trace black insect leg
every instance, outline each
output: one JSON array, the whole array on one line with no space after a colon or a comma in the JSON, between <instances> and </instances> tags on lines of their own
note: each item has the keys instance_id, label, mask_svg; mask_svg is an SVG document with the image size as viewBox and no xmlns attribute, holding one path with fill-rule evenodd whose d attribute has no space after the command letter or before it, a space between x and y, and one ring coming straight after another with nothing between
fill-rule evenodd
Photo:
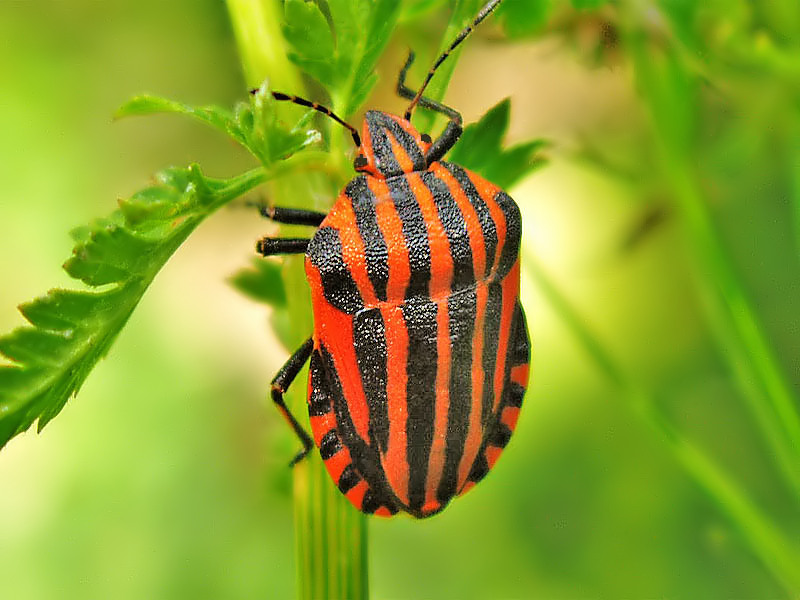
<instances>
[{"instance_id":1,"label":"black insect leg","mask_svg":"<svg viewBox=\"0 0 800 600\"><path fill-rule=\"evenodd\" d=\"M326 217L324 213L302 209L275 207L267 206L263 204L255 204L259 209L261 215L276 222L294 225L302 225L318 227ZM310 240L306 238L277 238L265 237L258 241L256 247L257 252L265 257L278 254L304 254Z\"/></svg>"},{"instance_id":2,"label":"black insect leg","mask_svg":"<svg viewBox=\"0 0 800 600\"><path fill-rule=\"evenodd\" d=\"M263 256L270 256L280 254L301 254L305 253L310 241L308 238L276 238L266 237L259 240L256 245L257 252Z\"/></svg>"},{"instance_id":3,"label":"black insect leg","mask_svg":"<svg viewBox=\"0 0 800 600\"><path fill-rule=\"evenodd\" d=\"M441 136L432 143L425 157L426 166L442 158L454 145L462 133L462 115L454 109L441 103L422 96L418 99L418 104L424 107L448 116L450 120ZM415 58L413 51L411 51L399 75L396 90L401 97L411 99L415 97L416 92L405 85L405 78L409 69Z\"/></svg>"},{"instance_id":4,"label":"black insect leg","mask_svg":"<svg viewBox=\"0 0 800 600\"><path fill-rule=\"evenodd\" d=\"M313 446L312 439L289 411L284 402L283 395L310 357L313 347L313 341L310 337L303 344L287 361L278 372L271 383L271 395L273 401L291 426L303 445L303 449L290 461L290 466L294 465L305 457Z\"/></svg>"},{"instance_id":5,"label":"black insect leg","mask_svg":"<svg viewBox=\"0 0 800 600\"><path fill-rule=\"evenodd\" d=\"M410 51L405 64L399 74L396 88L396 92L400 97L411 100L415 97L416 92L405 85L405 79L408 71L415 58L414 51ZM454 109L439 102L423 96L419 100L418 104L424 107L447 116L453 121L462 122L462 118L460 113Z\"/></svg>"},{"instance_id":6,"label":"black insect leg","mask_svg":"<svg viewBox=\"0 0 800 600\"><path fill-rule=\"evenodd\" d=\"M462 133L461 123L451 120L440 137L433 141L425 157L426 165L429 166L434 162L442 158L456 143Z\"/></svg>"},{"instance_id":7,"label":"black insect leg","mask_svg":"<svg viewBox=\"0 0 800 600\"><path fill-rule=\"evenodd\" d=\"M316 227L320 225L326 216L325 213L301 209L274 207L258 204L260 215L273 221L286 224L301 225L306 225Z\"/></svg>"}]
</instances>

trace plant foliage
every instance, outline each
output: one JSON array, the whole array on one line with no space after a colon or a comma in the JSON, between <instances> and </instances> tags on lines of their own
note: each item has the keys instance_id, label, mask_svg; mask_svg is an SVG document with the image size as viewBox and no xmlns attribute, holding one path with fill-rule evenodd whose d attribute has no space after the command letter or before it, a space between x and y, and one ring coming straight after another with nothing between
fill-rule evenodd
<instances>
[{"instance_id":1,"label":"plant foliage","mask_svg":"<svg viewBox=\"0 0 800 600\"><path fill-rule=\"evenodd\" d=\"M205 177L198 166L168 169L157 175L156 183L119 202L118 211L71 232L75 243L72 257L63 265L69 275L87 285L87 290L56 290L19 308L29 324L0 338L0 351L11 363L0 367L0 447L38 420L39 431L60 412L69 397L77 392L98 360L106 354L156 275L172 254L207 216L262 182L303 167L303 151L321 139L320 133L308 126L314 111L306 111L290 126L280 119L266 82L232 111L216 106L195 107L159 97L145 95L134 97L117 110L116 118L169 112L189 116L222 132L246 149L260 162L261 167L227 180ZM283 32L291 48L290 59L327 88L340 112L348 116L364 102L378 79L374 68L396 24L401 6L392 0L328 0L325 10L314 2L286 0ZM535 155L542 142L529 142L503 151L501 141L508 123L509 102L505 100L464 133L465 142L453 151L453 156L502 185L510 185L540 164ZM286 311L287 301L279 267L276 262L258 260L232 277L232 283L250 297ZM280 315L274 322L280 328Z\"/></svg>"},{"instance_id":2,"label":"plant foliage","mask_svg":"<svg viewBox=\"0 0 800 600\"><path fill-rule=\"evenodd\" d=\"M0 368L0 447L17 434L27 429L38 419L40 430L60 412L69 397L77 392L96 362L105 355L158 272L172 254L204 219L226 203L253 188L276 172L276 163L317 140L320 134L305 127L306 115L290 128L276 122L271 98L264 87L231 113L217 107L194 108L159 98L141 96L129 101L118 111L117 116L171 112L193 116L227 133L260 160L263 166L231 179L214 179L204 176L198 166L167 169L158 175L155 184L141 190L119 203L119 209L106 218L97 220L72 232L75 245L72 257L63 265L69 275L87 285L89 290L53 290L43 297L22 305L19 309L30 324L0 338L0 352L12 362Z\"/></svg>"}]
</instances>

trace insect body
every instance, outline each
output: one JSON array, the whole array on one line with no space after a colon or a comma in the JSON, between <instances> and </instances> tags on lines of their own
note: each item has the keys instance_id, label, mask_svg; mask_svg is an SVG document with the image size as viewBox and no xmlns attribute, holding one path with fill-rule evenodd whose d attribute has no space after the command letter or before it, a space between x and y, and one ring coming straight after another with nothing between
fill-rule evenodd
<instances>
[{"instance_id":1,"label":"insect body","mask_svg":"<svg viewBox=\"0 0 800 600\"><path fill-rule=\"evenodd\" d=\"M314 333L290 359L273 381L273 398L305 445L297 460L309 451L312 441L283 404L283 392L309 358L308 406L313 437L332 479L358 510L386 516L402 511L421 518L438 513L456 495L466 492L492 468L514 429L528 379L529 340L519 296L519 250L522 223L517 205L505 192L468 170L440 160L461 134L460 115L453 110L423 97L419 90L404 118L377 111L367 112L361 136L347 124L360 151L353 164L359 174L345 188L327 215L289 209L265 209L265 214L275 220L319 226L311 240L265 238L258 246L262 254L305 252L305 270L311 289L314 318ZM409 120L416 102L449 115L452 119L439 140L418 133ZM403 83L411 55L397 85L402 96L414 95ZM498 5L496 0L482 10L473 26ZM327 109L306 103L329 115Z\"/></svg>"}]
</instances>

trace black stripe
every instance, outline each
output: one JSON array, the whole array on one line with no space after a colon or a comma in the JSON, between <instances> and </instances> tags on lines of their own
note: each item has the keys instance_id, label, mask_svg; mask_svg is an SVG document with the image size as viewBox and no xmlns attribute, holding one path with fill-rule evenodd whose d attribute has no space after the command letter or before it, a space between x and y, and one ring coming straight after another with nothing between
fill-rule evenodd
<instances>
[{"instance_id":1,"label":"black stripe","mask_svg":"<svg viewBox=\"0 0 800 600\"><path fill-rule=\"evenodd\" d=\"M382 505L380 501L374 494L371 489L367 489L364 496L362 500L362 505L361 509L363 513L372 514Z\"/></svg>"},{"instance_id":2,"label":"black stripe","mask_svg":"<svg viewBox=\"0 0 800 600\"><path fill-rule=\"evenodd\" d=\"M395 209L402 225L402 231L409 255L410 277L405 296L409 298L416 296L428 296L431 273L431 259L427 228L417 199L413 193L407 179L398 177L386 180Z\"/></svg>"},{"instance_id":3,"label":"black stripe","mask_svg":"<svg viewBox=\"0 0 800 600\"><path fill-rule=\"evenodd\" d=\"M510 381L507 385L504 396L503 405L512 407L521 408L521 407L525 392L525 388L516 382Z\"/></svg>"},{"instance_id":4,"label":"black stripe","mask_svg":"<svg viewBox=\"0 0 800 600\"><path fill-rule=\"evenodd\" d=\"M525 392L524 387L510 380L510 372L512 361L528 356L529 339L521 305L518 301L516 308L512 331L514 336L511 358L507 363L503 397L498 412L491 416L491 425L487 427L484 423L486 433L479 453L470 471L468 479L474 482L478 482L483 479L490 470L486 454L487 445L505 448L513 432L501 421L502 412L505 407L521 407ZM491 370L486 371L487 377L493 377L494 363ZM513 364L527 364L527 358ZM490 287L500 288L500 284L496 283ZM484 392L484 403L486 400L486 386ZM499 311L496 323L499 324Z\"/></svg>"},{"instance_id":5,"label":"black stripe","mask_svg":"<svg viewBox=\"0 0 800 600\"><path fill-rule=\"evenodd\" d=\"M376 166L387 178L403 172L392 150L390 139L387 135L385 119L388 118L378 111L369 111L366 116L366 120Z\"/></svg>"},{"instance_id":6,"label":"black stripe","mask_svg":"<svg viewBox=\"0 0 800 600\"><path fill-rule=\"evenodd\" d=\"M331 412L332 408L330 397L324 392L319 352L315 350L311 355L310 366L311 387L308 398L308 409L310 417L322 416Z\"/></svg>"},{"instance_id":7,"label":"black stripe","mask_svg":"<svg viewBox=\"0 0 800 600\"><path fill-rule=\"evenodd\" d=\"M410 299L401 307L409 337L407 368L407 420L406 424L407 442L406 453L409 469L408 495L411 510L419 510L425 501L425 485L434 430L437 363L437 334L437 307L435 303L423 297L415 297Z\"/></svg>"},{"instance_id":8,"label":"black stripe","mask_svg":"<svg viewBox=\"0 0 800 600\"><path fill-rule=\"evenodd\" d=\"M352 463L350 463L345 468L340 476L337 486L342 493L346 493L356 485L361 480L361 476L357 472Z\"/></svg>"},{"instance_id":9,"label":"black stripe","mask_svg":"<svg viewBox=\"0 0 800 600\"><path fill-rule=\"evenodd\" d=\"M336 429L331 429L323 436L320 442L319 447L321 457L323 460L327 460L342 450L343 447L335 430Z\"/></svg>"},{"instance_id":10,"label":"black stripe","mask_svg":"<svg viewBox=\"0 0 800 600\"><path fill-rule=\"evenodd\" d=\"M519 208L513 199L504 192L500 191L495 195L495 200L504 214L506 223L506 231L505 240L500 258L497 274L498 279L503 279L511 269L517 260L519 253L522 229L521 217Z\"/></svg>"},{"instance_id":11,"label":"black stripe","mask_svg":"<svg viewBox=\"0 0 800 600\"><path fill-rule=\"evenodd\" d=\"M365 116L376 165L383 175L388 178L404 173L392 149L391 139L394 138L397 142L406 152L412 162L412 169L418 171L423 170L427 167L421 150L414 138L408 133L388 114L380 111L368 111Z\"/></svg>"},{"instance_id":12,"label":"black stripe","mask_svg":"<svg viewBox=\"0 0 800 600\"><path fill-rule=\"evenodd\" d=\"M328 227L322 227L316 231L309 244L307 255L315 267L319 269L324 296L331 305L348 314L353 314L363 308L363 302L359 291L351 275L344 262L342 251L342 246L338 230Z\"/></svg>"},{"instance_id":13,"label":"black stripe","mask_svg":"<svg viewBox=\"0 0 800 600\"><path fill-rule=\"evenodd\" d=\"M391 509L399 505L396 497L391 491L381 466L380 457L377 451L365 443L357 433L349 412L348 404L344 397L341 382L330 354L324 345L320 347L319 355L320 371L323 376L321 380L321 388L323 393L330 398L336 417L337 425L336 429L343 444L349 450L354 467L365 480L380 503Z\"/></svg>"},{"instance_id":14,"label":"black stripe","mask_svg":"<svg viewBox=\"0 0 800 600\"><path fill-rule=\"evenodd\" d=\"M412 162L414 171L420 171L425 170L426 166L425 159L418 144L411 135L407 132L393 119L387 116L387 127L400 145L406 152Z\"/></svg>"},{"instance_id":15,"label":"black stripe","mask_svg":"<svg viewBox=\"0 0 800 600\"><path fill-rule=\"evenodd\" d=\"M443 162L442 165L449 170L460 186L476 211L480 224L485 247L486 259L486 265L484 274L477 274L478 279L484 278L489 274L494 263L498 242L497 228L486 203L481 197L465 170L461 167L451 163Z\"/></svg>"},{"instance_id":16,"label":"black stripe","mask_svg":"<svg viewBox=\"0 0 800 600\"><path fill-rule=\"evenodd\" d=\"M369 411L369 440L372 447L383 453L387 451L389 435L387 388L387 352L385 326L380 310L376 308L363 311L353 317L353 340L357 361Z\"/></svg>"},{"instance_id":17,"label":"black stripe","mask_svg":"<svg viewBox=\"0 0 800 600\"><path fill-rule=\"evenodd\" d=\"M488 285L488 292L484 323L484 342L482 360L482 365L484 373L484 380L482 397L481 422L485 428L490 422L494 405L494 377L498 353L503 293L501 283L496 281Z\"/></svg>"},{"instance_id":18,"label":"black stripe","mask_svg":"<svg viewBox=\"0 0 800 600\"><path fill-rule=\"evenodd\" d=\"M527 364L530 362L530 343L524 311L520 303L517 302L514 315L514 329L515 335L512 341L512 346L510 356L512 366Z\"/></svg>"},{"instance_id":19,"label":"black stripe","mask_svg":"<svg viewBox=\"0 0 800 600\"><path fill-rule=\"evenodd\" d=\"M481 449L475 461L472 466L468 479L469 480L477 483L483 479L490 470L485 452L485 444Z\"/></svg>"},{"instance_id":20,"label":"black stripe","mask_svg":"<svg viewBox=\"0 0 800 600\"><path fill-rule=\"evenodd\" d=\"M444 468L437 494L437 498L441 504L445 504L456 492L459 463L463 455L465 441L468 431L472 400L472 383L471 378L474 329L477 309L477 294L473 289L448 297L449 329L449 336L451 343L450 383L449 387L450 395Z\"/></svg>"},{"instance_id":21,"label":"black stripe","mask_svg":"<svg viewBox=\"0 0 800 600\"><path fill-rule=\"evenodd\" d=\"M453 278L450 289L454 292L473 285L475 281L473 258L465 219L446 183L431 172L424 172L421 176L423 182L432 194L439 218L448 240L453 266Z\"/></svg>"},{"instance_id":22,"label":"black stripe","mask_svg":"<svg viewBox=\"0 0 800 600\"><path fill-rule=\"evenodd\" d=\"M377 297L381 301L386 301L386 288L389 276L387 245L378 224L375 208L376 198L368 186L366 176L360 176L353 179L347 186L344 192L351 200L357 227L364 246L364 250L367 273Z\"/></svg>"},{"instance_id":23,"label":"black stripe","mask_svg":"<svg viewBox=\"0 0 800 600\"><path fill-rule=\"evenodd\" d=\"M488 445L495 446L501 448L505 448L509 441L512 434L511 430L502 422L498 422L497 427L492 430L486 440Z\"/></svg>"}]
</instances>

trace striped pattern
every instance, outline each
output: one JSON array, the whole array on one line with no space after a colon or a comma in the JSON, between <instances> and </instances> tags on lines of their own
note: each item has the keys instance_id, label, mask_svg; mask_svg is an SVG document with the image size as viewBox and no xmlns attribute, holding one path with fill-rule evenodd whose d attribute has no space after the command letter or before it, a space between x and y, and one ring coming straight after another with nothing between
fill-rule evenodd
<instances>
[{"instance_id":1,"label":"striped pattern","mask_svg":"<svg viewBox=\"0 0 800 600\"><path fill-rule=\"evenodd\" d=\"M425 140L407 121L393 115L379 111L371 110L366 113L362 131L363 135L363 142L360 147L361 152L354 163L356 170L375 176L388 178L414 171L422 171L427 167L424 156L430 145L430 139L427 135Z\"/></svg>"},{"instance_id":2,"label":"striped pattern","mask_svg":"<svg viewBox=\"0 0 800 600\"><path fill-rule=\"evenodd\" d=\"M366 131L363 150L368 159L378 153L385 167L389 153L404 174L389 177L362 175L350 182L312 239L306 255L306 270L311 289L315 325L308 400L314 438L334 482L360 511L389 516L401 510L421 518L440 512L455 495L466 492L491 469L514 429L528 377L529 342L519 298L519 251L521 224L518 206L500 189L457 165L435 162L426 170L413 170L420 158L402 148L415 147L408 138L397 142L395 125L383 123L376 131ZM400 128L401 119L384 115ZM375 142L384 133L384 145Z\"/></svg>"}]
</instances>

